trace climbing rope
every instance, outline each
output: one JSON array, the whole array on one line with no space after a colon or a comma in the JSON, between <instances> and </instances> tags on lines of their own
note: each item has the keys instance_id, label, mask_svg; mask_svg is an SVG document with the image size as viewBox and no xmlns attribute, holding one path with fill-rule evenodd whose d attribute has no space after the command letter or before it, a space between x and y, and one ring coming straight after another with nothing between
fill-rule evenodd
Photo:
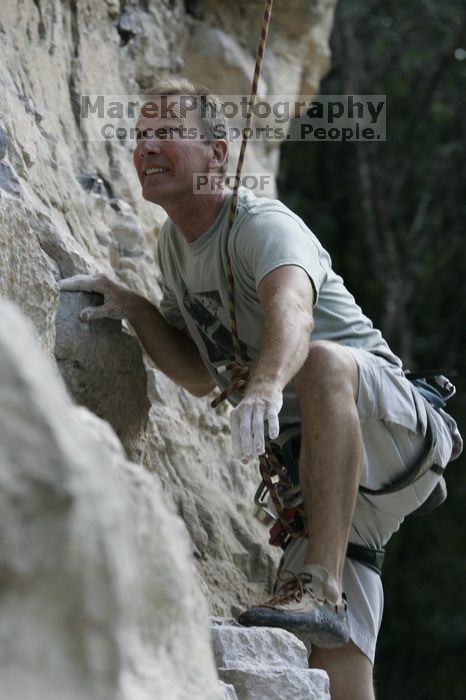
<instances>
[{"instance_id":1,"label":"climbing rope","mask_svg":"<svg viewBox=\"0 0 466 700\"><path fill-rule=\"evenodd\" d=\"M240 180L244 161L246 148L251 132L251 126L264 53L270 22L273 0L265 0L264 11L259 42L256 57L250 97L246 119L234 182L229 214L228 235L230 234L236 215ZM227 370L230 374L231 382L218 397L212 401L211 406L216 407L234 393L244 394L251 372L242 359L237 325L235 301L235 287L230 256L227 246L227 279L229 306L230 328L235 360L227 365ZM279 482L285 492L293 489L286 469L277 458L271 447L270 443L266 438L265 445L265 453L259 457L261 477L266 485L273 503L278 519L286 533L291 537L298 537L306 533L303 529L296 531L285 515L285 511L273 480L273 476L278 476ZM301 496L297 511L304 523L303 500Z\"/></svg>"},{"instance_id":2,"label":"climbing rope","mask_svg":"<svg viewBox=\"0 0 466 700\"><path fill-rule=\"evenodd\" d=\"M238 193L247 144L250 137L252 121L261 69L270 22L273 0L265 0L264 12L259 42L256 56L254 73L245 126L243 130L243 134L234 183L229 214L228 233L230 233L236 214L238 197ZM234 280L229 252L227 249L227 275L231 332L235 358L235 363L230 369L234 374L232 383L239 383L234 389L244 390L247 383L247 375L232 371L237 367L243 367L236 318L234 286ZM229 391L225 396L221 394L212 405L216 406L233 392Z\"/></svg>"}]
</instances>

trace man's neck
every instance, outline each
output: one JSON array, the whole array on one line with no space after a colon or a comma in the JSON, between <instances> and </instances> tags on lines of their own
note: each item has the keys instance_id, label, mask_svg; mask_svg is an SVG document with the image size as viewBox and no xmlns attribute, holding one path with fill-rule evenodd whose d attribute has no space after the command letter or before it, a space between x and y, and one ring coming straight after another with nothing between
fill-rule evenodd
<instances>
[{"instance_id":1,"label":"man's neck","mask_svg":"<svg viewBox=\"0 0 466 700\"><path fill-rule=\"evenodd\" d=\"M221 189L218 193L212 194L198 194L190 196L183 200L178 199L176 203L163 203L162 205L170 219L174 222L188 243L192 242L203 235L214 223L225 201L226 191Z\"/></svg>"}]
</instances>

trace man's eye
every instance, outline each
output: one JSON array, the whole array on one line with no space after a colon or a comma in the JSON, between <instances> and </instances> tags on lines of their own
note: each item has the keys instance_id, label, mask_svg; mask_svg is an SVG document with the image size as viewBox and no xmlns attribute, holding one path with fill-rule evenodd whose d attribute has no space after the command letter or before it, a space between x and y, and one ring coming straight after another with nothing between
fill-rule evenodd
<instances>
[{"instance_id":1,"label":"man's eye","mask_svg":"<svg viewBox=\"0 0 466 700\"><path fill-rule=\"evenodd\" d=\"M138 130L136 132L136 137L137 141L140 141L144 139L151 138L152 134L151 130L146 130L142 131Z\"/></svg>"},{"instance_id":2,"label":"man's eye","mask_svg":"<svg viewBox=\"0 0 466 700\"><path fill-rule=\"evenodd\" d=\"M155 130L150 128L142 131L138 130L136 132L136 137L137 141L140 141L148 139L156 138L160 140L171 138L175 136L179 136L181 131L180 127L161 127Z\"/></svg>"},{"instance_id":3,"label":"man's eye","mask_svg":"<svg viewBox=\"0 0 466 700\"><path fill-rule=\"evenodd\" d=\"M162 127L156 130L156 136L160 139L164 139L171 138L175 135L179 135L180 131L180 127Z\"/></svg>"}]
</instances>

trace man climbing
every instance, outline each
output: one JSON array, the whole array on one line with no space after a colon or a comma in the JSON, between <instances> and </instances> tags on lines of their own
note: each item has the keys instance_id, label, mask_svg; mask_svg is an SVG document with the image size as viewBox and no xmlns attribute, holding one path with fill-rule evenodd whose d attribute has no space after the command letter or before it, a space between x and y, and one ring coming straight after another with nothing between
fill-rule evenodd
<instances>
[{"instance_id":1,"label":"man climbing","mask_svg":"<svg viewBox=\"0 0 466 700\"><path fill-rule=\"evenodd\" d=\"M217 108L205 114L205 105L215 107L215 98L182 78L160 82L151 92L151 102L162 107L162 96L192 96L195 109L182 109L182 99L169 113L159 109L141 113L137 123L138 137L133 157L144 199L162 206L168 215L157 244L163 295L159 311L151 302L103 275L73 277L61 282L62 291L97 291L104 295L104 305L83 309L80 319L127 318L155 364L168 376L196 396L205 396L216 386L223 389L231 382L226 366L234 354L228 332L228 294L225 266L228 249L235 281L237 322L243 360L252 370L243 396L232 394L231 426L234 455L246 462L264 452L266 435L279 442L280 425L300 425L299 480L303 497L308 538L294 539L284 553L273 598L248 610L240 619L241 623L278 626L300 634L312 643L311 665L329 672L333 700L373 700L372 668L383 605L383 592L379 574L360 560L346 557L348 542L373 551L382 548L407 515L425 501L440 479L440 470L461 451L461 441L452 418L433 409L405 377L400 362L332 270L330 257L305 224L279 201L258 198L241 189L234 224L228 232L229 190L218 186L214 194L193 189L193 175L224 173L228 152L224 122ZM403 477L422 456L422 476L399 492L376 497L360 488L379 489Z\"/></svg>"}]
</instances>

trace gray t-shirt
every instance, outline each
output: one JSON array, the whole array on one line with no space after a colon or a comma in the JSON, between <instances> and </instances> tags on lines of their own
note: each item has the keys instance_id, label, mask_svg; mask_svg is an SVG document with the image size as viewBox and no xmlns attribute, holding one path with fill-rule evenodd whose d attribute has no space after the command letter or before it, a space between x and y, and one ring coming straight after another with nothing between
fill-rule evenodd
<instances>
[{"instance_id":1,"label":"gray t-shirt","mask_svg":"<svg viewBox=\"0 0 466 700\"><path fill-rule=\"evenodd\" d=\"M257 197L251 192L241 187L235 221L228 237L229 193L214 224L194 242L188 243L170 218L164 223L158 241L158 255L163 293L161 312L170 324L179 329L187 327L209 371L222 390L229 384L230 378L224 367L234 356L229 329L226 253L228 243L235 284L237 324L244 362L250 367L258 355L263 314L257 291L259 283L271 270L284 265L297 265L305 270L313 283L315 294L313 340L324 339L374 352L401 366L401 362L390 350L381 334L364 314L344 285L343 280L333 271L329 255L303 221L279 201ZM299 409L291 381L284 390L284 403L280 416L282 424L299 421ZM238 397L232 396L232 403L237 403Z\"/></svg>"}]
</instances>

